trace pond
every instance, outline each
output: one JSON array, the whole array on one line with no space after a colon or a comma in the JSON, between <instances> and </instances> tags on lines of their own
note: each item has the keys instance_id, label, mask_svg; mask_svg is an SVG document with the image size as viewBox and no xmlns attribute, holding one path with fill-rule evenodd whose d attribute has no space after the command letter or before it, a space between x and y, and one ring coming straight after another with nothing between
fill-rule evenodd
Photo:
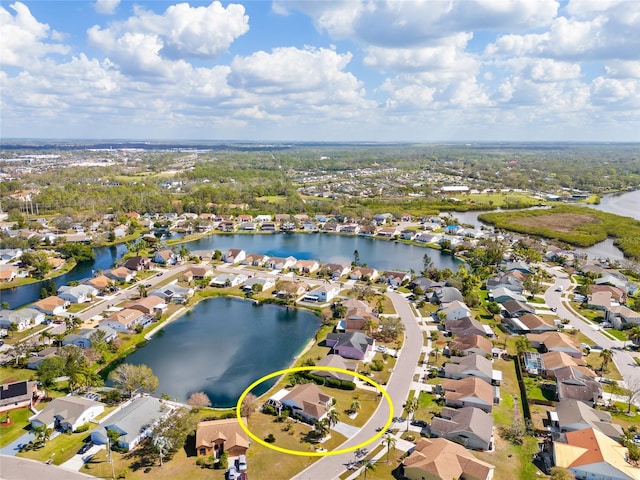
<instances>
[{"instance_id":1,"label":"pond","mask_svg":"<svg viewBox=\"0 0 640 480\"><path fill-rule=\"evenodd\" d=\"M233 407L246 387L259 378L269 373L288 367L316 333L321 323L320 318L313 313L271 305L257 305L252 302L234 298L213 298L202 301L184 315L164 328L164 333L156 336L144 346L125 358L125 363L145 364L151 368L160 381L156 394L165 393L181 402L186 401L193 392L206 392L215 407ZM274 379L261 385L254 391L258 396L268 390L274 383Z\"/></svg>"}]
</instances>

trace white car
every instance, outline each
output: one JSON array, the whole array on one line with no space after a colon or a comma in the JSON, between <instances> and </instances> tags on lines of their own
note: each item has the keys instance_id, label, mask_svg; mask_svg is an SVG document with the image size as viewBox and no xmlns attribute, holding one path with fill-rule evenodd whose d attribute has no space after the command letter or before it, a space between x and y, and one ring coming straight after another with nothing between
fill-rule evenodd
<instances>
[{"instance_id":1,"label":"white car","mask_svg":"<svg viewBox=\"0 0 640 480\"><path fill-rule=\"evenodd\" d=\"M378 345L375 350L378 352L385 353L387 352L387 347L382 345Z\"/></svg>"}]
</instances>

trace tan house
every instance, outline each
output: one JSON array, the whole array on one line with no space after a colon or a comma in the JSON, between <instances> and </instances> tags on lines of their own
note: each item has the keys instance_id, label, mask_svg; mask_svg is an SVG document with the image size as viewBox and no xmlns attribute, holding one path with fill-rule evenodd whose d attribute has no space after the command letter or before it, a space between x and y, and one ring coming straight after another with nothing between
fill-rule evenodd
<instances>
[{"instance_id":1,"label":"tan house","mask_svg":"<svg viewBox=\"0 0 640 480\"><path fill-rule=\"evenodd\" d=\"M464 336L465 337L456 337L449 346L449 351L453 354L461 353L465 355L476 354L486 356L492 354L493 343L486 336L475 334Z\"/></svg>"},{"instance_id":2,"label":"tan house","mask_svg":"<svg viewBox=\"0 0 640 480\"><path fill-rule=\"evenodd\" d=\"M127 333L135 329L136 325L140 324L146 315L142 311L129 308L126 308L117 312L113 312L109 317L99 322L100 325L106 325L117 331Z\"/></svg>"},{"instance_id":3,"label":"tan house","mask_svg":"<svg viewBox=\"0 0 640 480\"><path fill-rule=\"evenodd\" d=\"M114 283L114 280L104 275L100 275L89 279L85 281L85 283L94 287L101 291L106 289Z\"/></svg>"},{"instance_id":4,"label":"tan house","mask_svg":"<svg viewBox=\"0 0 640 480\"><path fill-rule=\"evenodd\" d=\"M129 309L137 310L145 314L151 315L155 315L157 313L164 313L167 309L167 305L163 299L159 297L155 296L147 296L131 302L125 307Z\"/></svg>"},{"instance_id":5,"label":"tan house","mask_svg":"<svg viewBox=\"0 0 640 480\"><path fill-rule=\"evenodd\" d=\"M298 260L291 268L292 270L301 272L302 273L311 273L317 271L320 267L320 263L315 260Z\"/></svg>"},{"instance_id":6,"label":"tan house","mask_svg":"<svg viewBox=\"0 0 640 480\"><path fill-rule=\"evenodd\" d=\"M491 413L494 402L495 402L493 386L480 378L472 377L468 377L460 380L450 379L443 379L441 383L441 387L444 391L445 405L453 408L472 407L479 408L487 413Z\"/></svg>"},{"instance_id":7,"label":"tan house","mask_svg":"<svg viewBox=\"0 0 640 480\"><path fill-rule=\"evenodd\" d=\"M193 266L183 272L179 279L180 281L185 282L189 282L193 280L198 280L207 278L211 278L213 275L213 268L206 266Z\"/></svg>"},{"instance_id":8,"label":"tan house","mask_svg":"<svg viewBox=\"0 0 640 480\"><path fill-rule=\"evenodd\" d=\"M249 439L236 418L227 419L198 422L195 445L198 456L207 456L214 455L217 459L224 451L229 456L245 455L249 447ZM246 423L246 419L242 420Z\"/></svg>"},{"instance_id":9,"label":"tan house","mask_svg":"<svg viewBox=\"0 0 640 480\"><path fill-rule=\"evenodd\" d=\"M63 314L69 304L69 302L57 296L50 296L32 304L32 307L46 314L53 315L57 316Z\"/></svg>"},{"instance_id":10,"label":"tan house","mask_svg":"<svg viewBox=\"0 0 640 480\"><path fill-rule=\"evenodd\" d=\"M356 308L348 311L345 317L345 319L340 321L336 329L338 331L361 331L370 332L377 331L380 320L375 316L365 310Z\"/></svg>"},{"instance_id":11,"label":"tan house","mask_svg":"<svg viewBox=\"0 0 640 480\"><path fill-rule=\"evenodd\" d=\"M0 282L10 282L14 280L18 276L19 270L17 267L11 266L3 266L3 268L0 268Z\"/></svg>"},{"instance_id":12,"label":"tan house","mask_svg":"<svg viewBox=\"0 0 640 480\"><path fill-rule=\"evenodd\" d=\"M575 358L581 358L583 354L582 350L575 341L574 341L566 334L559 332L548 332L544 333L527 335L532 347L546 351L561 351Z\"/></svg>"},{"instance_id":13,"label":"tan house","mask_svg":"<svg viewBox=\"0 0 640 480\"><path fill-rule=\"evenodd\" d=\"M117 281L129 282L133 279L136 274L136 272L124 267L117 267L119 268L112 269L107 275L111 278Z\"/></svg>"},{"instance_id":14,"label":"tan house","mask_svg":"<svg viewBox=\"0 0 640 480\"><path fill-rule=\"evenodd\" d=\"M286 395L281 400L282 405L291 409L293 415L299 416L310 422L318 421L324 419L331 408L333 398L329 395L325 394L318 386L313 383L306 383L308 384L298 385Z\"/></svg>"},{"instance_id":15,"label":"tan house","mask_svg":"<svg viewBox=\"0 0 640 480\"><path fill-rule=\"evenodd\" d=\"M403 461L404 471L404 477L413 480L492 480L495 466L477 459L461 445L442 438L421 438L416 445L414 451Z\"/></svg>"}]
</instances>

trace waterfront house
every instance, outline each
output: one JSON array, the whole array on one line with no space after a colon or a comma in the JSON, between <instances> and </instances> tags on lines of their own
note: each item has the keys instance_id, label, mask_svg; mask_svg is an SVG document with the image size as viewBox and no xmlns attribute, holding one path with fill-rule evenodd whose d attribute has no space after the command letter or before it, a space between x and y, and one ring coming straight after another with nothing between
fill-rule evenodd
<instances>
[{"instance_id":1,"label":"waterfront house","mask_svg":"<svg viewBox=\"0 0 640 480\"><path fill-rule=\"evenodd\" d=\"M151 268L151 261L149 258L140 256L135 256L130 258L125 262L123 266L128 269L134 271L139 271Z\"/></svg>"},{"instance_id":2,"label":"waterfront house","mask_svg":"<svg viewBox=\"0 0 640 480\"><path fill-rule=\"evenodd\" d=\"M253 253L255 254L250 254L245 257L241 262L241 264L255 266L259 267L264 266L269 259L268 255Z\"/></svg>"},{"instance_id":3,"label":"waterfront house","mask_svg":"<svg viewBox=\"0 0 640 480\"><path fill-rule=\"evenodd\" d=\"M271 276L254 276L256 277L249 278L245 281L242 287L242 291L248 292L253 290L254 285L260 285L260 291L266 291L274 287L276 282L276 278Z\"/></svg>"},{"instance_id":4,"label":"waterfront house","mask_svg":"<svg viewBox=\"0 0 640 480\"><path fill-rule=\"evenodd\" d=\"M329 354L317 361L315 366L324 367L329 367L338 368L346 370L355 371L357 367L358 362L347 362L341 355ZM326 378L332 378L343 381L354 381L354 376L345 373L325 370L315 370L311 372L315 375Z\"/></svg>"},{"instance_id":5,"label":"waterfront house","mask_svg":"<svg viewBox=\"0 0 640 480\"><path fill-rule=\"evenodd\" d=\"M355 308L347 311L345 318L339 321L336 327L336 331L340 332L361 331L365 332L369 334L377 330L380 322L379 318L372 314L366 310Z\"/></svg>"},{"instance_id":6,"label":"waterfront house","mask_svg":"<svg viewBox=\"0 0 640 480\"><path fill-rule=\"evenodd\" d=\"M58 297L69 302L78 304L81 303L90 302L94 297L98 295L99 290L91 285L81 284L80 285L70 286L61 286L58 290Z\"/></svg>"},{"instance_id":7,"label":"waterfront house","mask_svg":"<svg viewBox=\"0 0 640 480\"><path fill-rule=\"evenodd\" d=\"M212 278L210 285L217 287L234 287L242 285L248 278L248 276L244 274L220 274Z\"/></svg>"},{"instance_id":8,"label":"waterfront house","mask_svg":"<svg viewBox=\"0 0 640 480\"><path fill-rule=\"evenodd\" d=\"M348 332L344 333L329 333L326 338L325 345L332 348L332 353L337 354L345 358L359 360L364 360L374 350L375 344L375 340L361 332Z\"/></svg>"},{"instance_id":9,"label":"waterfront house","mask_svg":"<svg viewBox=\"0 0 640 480\"><path fill-rule=\"evenodd\" d=\"M347 264L338 264L330 263L325 265L319 270L322 272L327 272L332 279L336 280L349 273L351 269L351 266Z\"/></svg>"},{"instance_id":10,"label":"waterfront house","mask_svg":"<svg viewBox=\"0 0 640 480\"><path fill-rule=\"evenodd\" d=\"M57 296L50 296L46 298L33 303L32 307L40 311L45 314L50 315L57 316L62 315L66 312L66 308L69 306L69 301L61 298Z\"/></svg>"},{"instance_id":11,"label":"waterfront house","mask_svg":"<svg viewBox=\"0 0 640 480\"><path fill-rule=\"evenodd\" d=\"M154 320L140 311L128 308L126 308L119 311L111 313L107 318L99 322L100 326L104 326L105 325L119 332L130 333L134 330L137 325L145 325Z\"/></svg>"},{"instance_id":12,"label":"waterfront house","mask_svg":"<svg viewBox=\"0 0 640 480\"><path fill-rule=\"evenodd\" d=\"M46 316L42 311L34 308L25 308L18 310L14 310L4 309L0 310L0 328L9 329L12 323L15 324L17 331L22 331L33 326L41 324L45 320Z\"/></svg>"},{"instance_id":13,"label":"waterfront house","mask_svg":"<svg viewBox=\"0 0 640 480\"><path fill-rule=\"evenodd\" d=\"M443 438L420 438L413 449L412 453L403 460L403 476L410 480L491 480L495 469L493 465L477 459L461 445Z\"/></svg>"},{"instance_id":14,"label":"waterfront house","mask_svg":"<svg viewBox=\"0 0 640 480\"><path fill-rule=\"evenodd\" d=\"M435 416L431 422L429 431L432 437L440 437L460 444L469 449L482 450L489 450L491 447L493 432L493 419L491 415L477 408L471 407L466 407L458 409L443 407L439 416Z\"/></svg>"},{"instance_id":15,"label":"waterfront house","mask_svg":"<svg viewBox=\"0 0 640 480\"><path fill-rule=\"evenodd\" d=\"M197 456L213 456L218 459L222 453L226 453L228 456L233 457L246 454L250 445L248 436L242 428L236 418L202 421L197 424L195 443ZM246 423L246 418L242 420Z\"/></svg>"},{"instance_id":16,"label":"waterfront house","mask_svg":"<svg viewBox=\"0 0 640 480\"><path fill-rule=\"evenodd\" d=\"M379 272L374 268L362 267L358 266L353 268L349 274L349 279L353 280L370 281L375 281L379 276Z\"/></svg>"},{"instance_id":17,"label":"waterfront house","mask_svg":"<svg viewBox=\"0 0 640 480\"><path fill-rule=\"evenodd\" d=\"M245 250L232 248L226 251L223 255L222 260L227 263L236 264L234 263L242 262L246 258L246 254Z\"/></svg>"},{"instance_id":18,"label":"waterfront house","mask_svg":"<svg viewBox=\"0 0 640 480\"><path fill-rule=\"evenodd\" d=\"M559 439L553 442L553 459L554 465L569 470L576 479L636 480L640 478L640 467L631 465L627 460L628 456L627 448L621 445L593 427L581 430L564 433L564 439Z\"/></svg>"},{"instance_id":19,"label":"waterfront house","mask_svg":"<svg viewBox=\"0 0 640 480\"><path fill-rule=\"evenodd\" d=\"M83 281L84 284L92 286L102 292L110 287L114 282L114 280L110 278L105 275L100 275L95 277L87 279Z\"/></svg>"},{"instance_id":20,"label":"waterfront house","mask_svg":"<svg viewBox=\"0 0 640 480\"><path fill-rule=\"evenodd\" d=\"M178 257L176 253L169 249L165 249L155 253L153 258L153 262L160 265L176 265L178 262Z\"/></svg>"},{"instance_id":21,"label":"waterfront house","mask_svg":"<svg viewBox=\"0 0 640 480\"><path fill-rule=\"evenodd\" d=\"M96 401L85 398L73 396L66 396L53 399L47 406L29 419L32 429L41 426L64 432L73 432L79 427L95 420L97 416L104 412L104 404Z\"/></svg>"},{"instance_id":22,"label":"waterfront house","mask_svg":"<svg viewBox=\"0 0 640 480\"><path fill-rule=\"evenodd\" d=\"M108 277L116 281L125 282L131 282L134 278L137 272L128 269L124 267L119 267L114 269L113 269L106 273Z\"/></svg>"},{"instance_id":23,"label":"waterfront house","mask_svg":"<svg viewBox=\"0 0 640 480\"><path fill-rule=\"evenodd\" d=\"M612 423L612 418L609 412L592 408L586 403L578 400L569 399L555 403L555 412L548 412L551 422L551 426L556 428L561 432L567 432L580 430L588 428L593 428L599 431L615 441L619 442L623 439L624 435L622 427L616 423Z\"/></svg>"},{"instance_id":24,"label":"waterfront house","mask_svg":"<svg viewBox=\"0 0 640 480\"><path fill-rule=\"evenodd\" d=\"M92 344L91 338L94 333L98 331L102 331L105 333L104 340L105 342L109 342L117 338L117 334L116 330L106 325L99 325L98 328L87 329L83 329L76 333L67 334L62 341L62 346L73 345L83 349L90 348Z\"/></svg>"},{"instance_id":25,"label":"waterfront house","mask_svg":"<svg viewBox=\"0 0 640 480\"><path fill-rule=\"evenodd\" d=\"M253 222L241 222L237 228L241 231L255 231L257 228L257 224Z\"/></svg>"},{"instance_id":26,"label":"waterfront house","mask_svg":"<svg viewBox=\"0 0 640 480\"><path fill-rule=\"evenodd\" d=\"M340 290L339 286L331 284L324 284L306 294L303 300L313 302L326 303L331 301L339 294Z\"/></svg>"},{"instance_id":27,"label":"waterfront house","mask_svg":"<svg viewBox=\"0 0 640 480\"><path fill-rule=\"evenodd\" d=\"M36 396L37 392L37 381L30 381L24 380L22 381L7 383L3 383L0 387L0 412L1 412L24 407L31 407L33 400Z\"/></svg>"},{"instance_id":28,"label":"waterfront house","mask_svg":"<svg viewBox=\"0 0 640 480\"><path fill-rule=\"evenodd\" d=\"M309 274L314 272L318 270L320 266L319 262L315 260L298 260L291 269L300 273Z\"/></svg>"},{"instance_id":29,"label":"waterfront house","mask_svg":"<svg viewBox=\"0 0 640 480\"><path fill-rule=\"evenodd\" d=\"M290 296L297 297L306 293L309 287L309 285L305 282L282 280L279 284L279 290L274 293L280 298L286 298Z\"/></svg>"},{"instance_id":30,"label":"waterfront house","mask_svg":"<svg viewBox=\"0 0 640 480\"><path fill-rule=\"evenodd\" d=\"M6 248L2 248L4 249L0 249L0 265L9 264L7 263L16 262L22 256L23 250L19 248L12 249Z\"/></svg>"},{"instance_id":31,"label":"waterfront house","mask_svg":"<svg viewBox=\"0 0 640 480\"><path fill-rule=\"evenodd\" d=\"M9 265L2 265L0 268L0 282L11 282L19 275L19 271L18 267L13 266Z\"/></svg>"},{"instance_id":32,"label":"waterfront house","mask_svg":"<svg viewBox=\"0 0 640 480\"><path fill-rule=\"evenodd\" d=\"M301 385L297 385L286 395L280 401L282 405L289 408L292 416L300 416L306 421L313 423L321 420L325 418L331 409L333 398L329 395L325 394L314 382Z\"/></svg>"},{"instance_id":33,"label":"waterfront house","mask_svg":"<svg viewBox=\"0 0 640 480\"><path fill-rule=\"evenodd\" d=\"M184 303L193 296L194 292L194 288L183 287L176 284L170 284L161 287L149 293L148 296L157 296L164 299L166 303L167 302L180 303Z\"/></svg>"},{"instance_id":34,"label":"waterfront house","mask_svg":"<svg viewBox=\"0 0 640 480\"><path fill-rule=\"evenodd\" d=\"M270 257L266 264L267 267L276 270L284 270L288 269L292 267L296 264L297 260L294 256L289 256L285 258L281 257Z\"/></svg>"},{"instance_id":35,"label":"waterfront house","mask_svg":"<svg viewBox=\"0 0 640 480\"><path fill-rule=\"evenodd\" d=\"M208 266L192 266L185 270L182 274L179 280L188 282L195 280L200 280L212 277L214 272L212 267Z\"/></svg>"},{"instance_id":36,"label":"waterfront house","mask_svg":"<svg viewBox=\"0 0 640 480\"><path fill-rule=\"evenodd\" d=\"M166 312L168 306L163 299L154 295L149 296L145 297L129 302L126 306L126 308L137 310L147 315L153 315L162 314Z\"/></svg>"},{"instance_id":37,"label":"waterfront house","mask_svg":"<svg viewBox=\"0 0 640 480\"><path fill-rule=\"evenodd\" d=\"M392 287L398 287L404 284L404 283L408 283L411 279L411 275L406 272L390 271L385 271L380 277L380 281L381 281Z\"/></svg>"},{"instance_id":38,"label":"waterfront house","mask_svg":"<svg viewBox=\"0 0 640 480\"><path fill-rule=\"evenodd\" d=\"M108 431L118 432L117 445L128 452L136 447L143 439L151 436L153 425L172 412L170 407L160 400L150 396L137 397L123 405L119 411L109 417L90 433L91 440L94 444L103 445L108 442Z\"/></svg>"}]
</instances>

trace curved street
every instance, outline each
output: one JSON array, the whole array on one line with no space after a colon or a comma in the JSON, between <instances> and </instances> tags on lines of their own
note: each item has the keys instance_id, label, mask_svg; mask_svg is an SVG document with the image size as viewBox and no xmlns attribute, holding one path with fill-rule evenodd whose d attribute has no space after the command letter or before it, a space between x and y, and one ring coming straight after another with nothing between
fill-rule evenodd
<instances>
[{"instance_id":1,"label":"curved street","mask_svg":"<svg viewBox=\"0 0 640 480\"><path fill-rule=\"evenodd\" d=\"M387 296L391 299L397 314L402 320L405 330L405 339L403 347L399 352L395 368L386 387L387 392L392 400L394 415L400 415L403 410L402 406L406 400L413 378L415 368L419 360L423 343L423 334L407 300L395 292L388 292ZM335 478L345 470L348 463L354 460L354 453L323 457L293 478L297 480L327 480L331 478ZM376 434L376 428L383 426L389 415L389 408L386 402L382 402L376 410L369 421L352 437L338 448L346 448L362 443ZM381 441L377 440L366 447L370 451Z\"/></svg>"}]
</instances>

